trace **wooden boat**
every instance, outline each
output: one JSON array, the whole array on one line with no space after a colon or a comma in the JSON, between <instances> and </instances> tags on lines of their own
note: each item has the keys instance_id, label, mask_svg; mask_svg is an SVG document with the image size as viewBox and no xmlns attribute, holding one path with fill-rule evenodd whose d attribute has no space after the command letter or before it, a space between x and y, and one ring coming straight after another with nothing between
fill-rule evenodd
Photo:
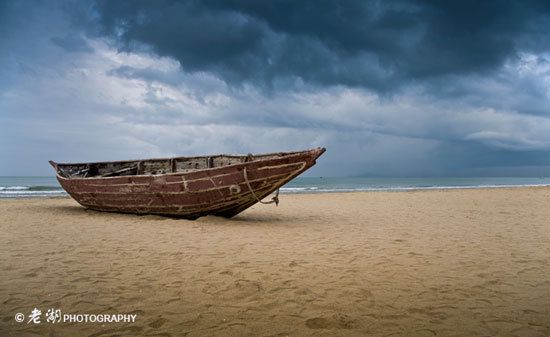
<instances>
[{"instance_id":1,"label":"wooden boat","mask_svg":"<svg viewBox=\"0 0 550 337\"><path fill-rule=\"evenodd\" d=\"M115 212L165 215L193 219L207 215L216 215L231 218L258 202L267 203L278 203L278 193L270 202L260 201L315 164L317 158L326 151L323 147L304 151L251 155L221 155L107 162L81 163L58 163L50 161L55 170L58 181L68 194L83 206L94 210Z\"/></svg>"}]
</instances>

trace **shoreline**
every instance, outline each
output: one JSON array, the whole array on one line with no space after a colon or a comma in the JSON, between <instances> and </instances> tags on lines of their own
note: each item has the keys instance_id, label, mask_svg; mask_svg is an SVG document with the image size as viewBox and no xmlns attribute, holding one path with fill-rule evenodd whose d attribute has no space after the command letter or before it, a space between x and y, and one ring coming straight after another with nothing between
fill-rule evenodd
<instances>
[{"instance_id":1,"label":"shoreline","mask_svg":"<svg viewBox=\"0 0 550 337\"><path fill-rule=\"evenodd\" d=\"M450 191L473 190L500 190L533 189L550 188L550 184L543 184L541 185L505 185L483 186L448 186L426 187L414 187L392 188L378 188L351 190L320 190L288 192L289 191L281 191L279 195L308 195L327 194L331 195L336 194L350 194L375 193L386 192L390 193L409 192ZM65 195L38 195L34 196L30 195L5 196L5 197L0 196L0 201L4 200L31 199L73 199L67 194Z\"/></svg>"}]
</instances>

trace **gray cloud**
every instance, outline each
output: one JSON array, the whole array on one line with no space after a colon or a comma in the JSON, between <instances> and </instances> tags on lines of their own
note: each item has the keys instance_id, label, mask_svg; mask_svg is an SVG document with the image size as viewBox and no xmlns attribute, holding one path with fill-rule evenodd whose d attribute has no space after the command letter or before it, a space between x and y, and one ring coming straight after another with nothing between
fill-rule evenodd
<instances>
[{"instance_id":1,"label":"gray cloud","mask_svg":"<svg viewBox=\"0 0 550 337\"><path fill-rule=\"evenodd\" d=\"M547 52L547 7L538 3L462 3L452 6L442 2L347 2L141 1L101 1L94 5L68 0L52 4L43 2L0 2L0 174L49 174L48 159L71 161L103 160L221 152L263 152L327 146L327 153L309 175L423 176L536 175L550 174L550 59Z\"/></svg>"},{"instance_id":2,"label":"gray cloud","mask_svg":"<svg viewBox=\"0 0 550 337\"><path fill-rule=\"evenodd\" d=\"M245 1L161 1L117 2L100 0L97 7L100 14L99 22L103 33L117 40L125 50L132 50L138 45L147 45L157 54L176 58L186 72L205 71L213 73L231 83L247 82L268 87L288 78L300 80L319 85L343 85L367 88L381 92L392 91L411 81L422 81L442 76L486 73L499 69L505 62L517 57L520 51L545 51L550 42L545 28L549 22L550 5L543 1L511 2L489 1L478 2L404 1L277 1L267 2Z\"/></svg>"},{"instance_id":3,"label":"gray cloud","mask_svg":"<svg viewBox=\"0 0 550 337\"><path fill-rule=\"evenodd\" d=\"M63 49L68 52L92 52L93 50L82 36L74 35L65 35L67 36L60 37L58 36L51 38L52 43Z\"/></svg>"}]
</instances>

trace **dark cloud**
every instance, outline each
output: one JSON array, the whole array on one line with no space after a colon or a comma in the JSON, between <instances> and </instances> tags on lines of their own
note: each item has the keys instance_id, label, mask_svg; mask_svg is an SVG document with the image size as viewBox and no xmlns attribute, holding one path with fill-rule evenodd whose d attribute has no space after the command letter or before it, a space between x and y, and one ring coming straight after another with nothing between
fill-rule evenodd
<instances>
[{"instance_id":1,"label":"dark cloud","mask_svg":"<svg viewBox=\"0 0 550 337\"><path fill-rule=\"evenodd\" d=\"M369 1L155 1L100 1L94 4L74 0L44 1L0 1L0 170L0 174L50 174L47 159L80 161L228 152L266 152L323 146L330 150L310 173L324 175L438 176L521 175L540 176L550 174L550 74L547 6L537 2L517 2ZM13 165L1 165L9 157Z\"/></svg>"},{"instance_id":2,"label":"dark cloud","mask_svg":"<svg viewBox=\"0 0 550 337\"><path fill-rule=\"evenodd\" d=\"M479 1L344 1L240 1L236 0L186 1L110 1L98 0L97 7L102 32L118 41L121 48L128 50L147 47L159 55L174 57L186 72L210 72L231 83L249 82L269 87L281 81L291 79L319 85L342 85L387 91L409 82L453 75L491 72L523 51L540 51L550 45L545 29L548 23L550 8L547 2Z\"/></svg>"}]
</instances>

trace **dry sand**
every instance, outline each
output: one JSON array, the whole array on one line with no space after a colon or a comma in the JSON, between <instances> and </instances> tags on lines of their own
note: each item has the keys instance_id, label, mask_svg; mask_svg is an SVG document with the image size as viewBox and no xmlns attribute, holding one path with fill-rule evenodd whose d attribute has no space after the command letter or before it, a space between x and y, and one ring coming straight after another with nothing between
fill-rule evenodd
<instances>
[{"instance_id":1,"label":"dry sand","mask_svg":"<svg viewBox=\"0 0 550 337\"><path fill-rule=\"evenodd\" d=\"M231 220L213 217L190 221L158 217L102 213L84 209L69 199L0 200L0 247L1 251L0 300L0 336L38 335L67 336L356 336L550 336L550 188L519 188L514 189L463 190L299 195L283 195L280 207L258 205ZM133 313L138 315L136 323L44 323L35 325L15 322L14 315L19 312L28 315L35 306L44 312L49 308L59 308L64 313Z\"/></svg>"}]
</instances>

